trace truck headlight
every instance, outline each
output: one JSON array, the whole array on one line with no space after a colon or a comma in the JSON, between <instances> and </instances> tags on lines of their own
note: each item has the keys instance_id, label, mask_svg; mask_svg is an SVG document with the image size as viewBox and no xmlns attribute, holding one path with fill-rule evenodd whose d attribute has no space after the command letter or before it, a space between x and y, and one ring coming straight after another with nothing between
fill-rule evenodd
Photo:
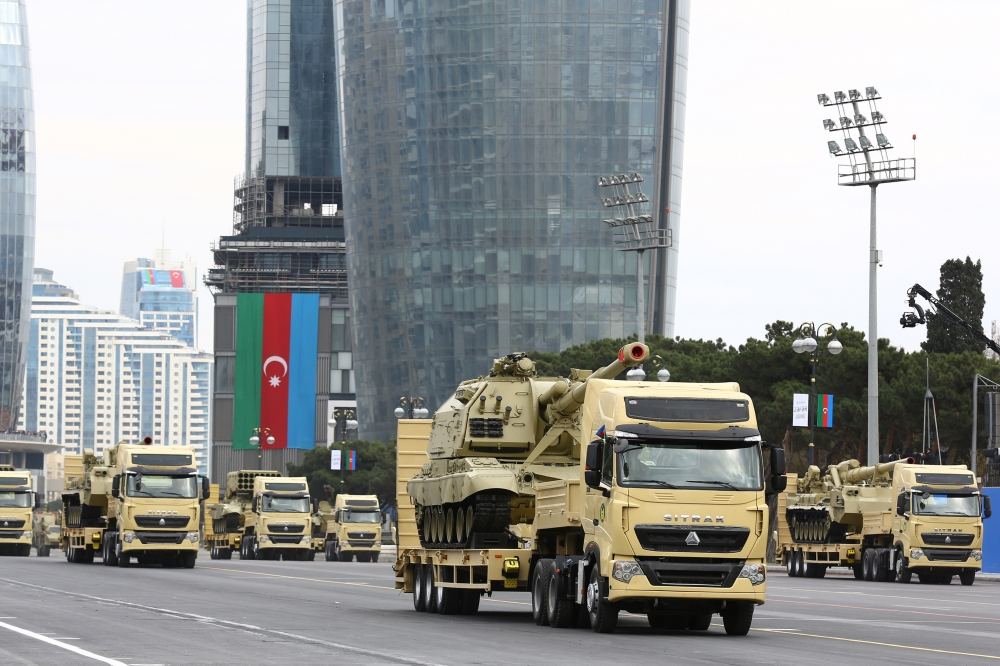
<instances>
[{"instance_id":1,"label":"truck headlight","mask_svg":"<svg viewBox=\"0 0 1000 666\"><path fill-rule=\"evenodd\" d=\"M766 568L763 564L745 564L740 572L739 577L748 579L754 585L764 584Z\"/></svg>"},{"instance_id":2,"label":"truck headlight","mask_svg":"<svg viewBox=\"0 0 1000 666\"><path fill-rule=\"evenodd\" d=\"M981 561L982 559L982 550L972 550L970 553L970 558L977 561Z\"/></svg>"},{"instance_id":3,"label":"truck headlight","mask_svg":"<svg viewBox=\"0 0 1000 666\"><path fill-rule=\"evenodd\" d=\"M132 543L136 536L133 531L124 531L122 534L122 539L124 543Z\"/></svg>"},{"instance_id":4,"label":"truck headlight","mask_svg":"<svg viewBox=\"0 0 1000 666\"><path fill-rule=\"evenodd\" d=\"M266 535L258 535L257 540L262 543L268 542L270 538Z\"/></svg>"},{"instance_id":5,"label":"truck headlight","mask_svg":"<svg viewBox=\"0 0 1000 666\"><path fill-rule=\"evenodd\" d=\"M643 573L639 564L632 560L615 560L613 564L612 573L612 577L622 582L627 583L635 576L641 575Z\"/></svg>"},{"instance_id":6,"label":"truck headlight","mask_svg":"<svg viewBox=\"0 0 1000 666\"><path fill-rule=\"evenodd\" d=\"M924 553L922 549L918 548L911 548L910 551L910 556L909 554L910 559L919 559L924 558Z\"/></svg>"},{"instance_id":7,"label":"truck headlight","mask_svg":"<svg viewBox=\"0 0 1000 666\"><path fill-rule=\"evenodd\" d=\"M196 543L199 541L199 532L188 532L186 535L186 539L191 542Z\"/></svg>"}]
</instances>

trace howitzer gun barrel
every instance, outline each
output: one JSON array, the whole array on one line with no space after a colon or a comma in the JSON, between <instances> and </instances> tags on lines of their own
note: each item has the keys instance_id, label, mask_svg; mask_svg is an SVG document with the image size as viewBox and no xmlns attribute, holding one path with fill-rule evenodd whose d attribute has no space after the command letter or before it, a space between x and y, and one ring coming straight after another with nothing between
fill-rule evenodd
<instances>
[{"instance_id":1,"label":"howitzer gun barrel","mask_svg":"<svg viewBox=\"0 0 1000 666\"><path fill-rule=\"evenodd\" d=\"M896 464L915 462L912 457L899 460L851 469L845 472L841 471L841 479L844 484L852 484L872 480L881 475L888 474Z\"/></svg>"},{"instance_id":2,"label":"howitzer gun barrel","mask_svg":"<svg viewBox=\"0 0 1000 666\"><path fill-rule=\"evenodd\" d=\"M550 422L570 414L578 409L584 400L587 384L591 379L613 379L626 369L640 365L649 357L649 348L643 343L635 342L624 345L619 351L617 359L611 363L591 373L587 378L571 387L549 405L545 413L546 419ZM552 389L541 396L550 399L554 396L548 396Z\"/></svg>"}]
</instances>

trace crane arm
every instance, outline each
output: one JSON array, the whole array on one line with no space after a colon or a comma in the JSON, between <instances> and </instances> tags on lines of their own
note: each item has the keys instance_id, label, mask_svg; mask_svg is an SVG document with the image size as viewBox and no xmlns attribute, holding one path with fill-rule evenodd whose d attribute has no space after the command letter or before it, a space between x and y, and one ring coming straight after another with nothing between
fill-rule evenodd
<instances>
[{"instance_id":1,"label":"crane arm","mask_svg":"<svg viewBox=\"0 0 1000 666\"><path fill-rule=\"evenodd\" d=\"M917 296L924 298L934 307L938 314L943 316L953 323L962 327L975 339L983 343L995 353L1000 354L1000 345L973 326L953 311L919 284L914 284L907 292L909 299L909 305L916 312L904 312L900 320L901 325L905 328L912 328L926 323L925 311L916 301Z\"/></svg>"}]
</instances>

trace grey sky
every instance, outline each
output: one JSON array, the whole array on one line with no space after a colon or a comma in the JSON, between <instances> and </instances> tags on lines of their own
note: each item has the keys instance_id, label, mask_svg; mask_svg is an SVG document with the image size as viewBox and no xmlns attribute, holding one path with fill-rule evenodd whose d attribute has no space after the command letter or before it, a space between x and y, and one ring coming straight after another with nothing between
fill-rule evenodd
<instances>
[{"instance_id":1,"label":"grey sky","mask_svg":"<svg viewBox=\"0 0 1000 666\"><path fill-rule=\"evenodd\" d=\"M1000 238L992 208L999 138L992 126L1000 101L995 79L1000 56L1000 2L730 2L694 0L692 12L676 334L687 337L722 338L733 344L763 333L764 324L778 318L867 325L868 191L836 185L836 160L827 155L821 121L828 113L816 104L815 93L875 85L886 99L880 104L897 157L910 156L917 133L918 180L879 188L879 245L886 255L880 275L880 336L912 349L924 338L923 329L904 331L897 325L907 289L915 280L934 291L942 260L969 255L984 260L985 324L1000 317ZM232 179L243 167L246 9L243 0L102 1L85 3L47 0L29 4L38 140L37 264L56 270L56 278L74 287L86 303L117 308L122 262L159 248L164 228L167 246L196 259L201 273L211 264L210 243L231 230ZM211 295L201 287L201 346L211 348ZM595 227L601 215L595 199Z\"/></svg>"}]
</instances>

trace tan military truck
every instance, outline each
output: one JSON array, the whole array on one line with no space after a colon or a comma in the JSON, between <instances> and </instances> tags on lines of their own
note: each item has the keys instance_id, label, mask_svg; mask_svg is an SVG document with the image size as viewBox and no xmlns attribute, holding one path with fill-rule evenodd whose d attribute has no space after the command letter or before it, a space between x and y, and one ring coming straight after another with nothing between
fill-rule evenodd
<instances>
[{"instance_id":1,"label":"tan military truck","mask_svg":"<svg viewBox=\"0 0 1000 666\"><path fill-rule=\"evenodd\" d=\"M59 514L50 512L36 512L33 517L32 544L36 551L37 556L48 557L52 549L59 550L61 542L61 531Z\"/></svg>"},{"instance_id":2,"label":"tan military truck","mask_svg":"<svg viewBox=\"0 0 1000 666\"><path fill-rule=\"evenodd\" d=\"M535 623L559 627L584 624L601 633L614 631L620 612L645 614L654 629L708 630L713 614L720 614L727 634L746 635L756 606L765 602L768 510L765 493L781 491L785 480L783 451L770 448L770 476L765 480L763 449L752 402L735 383L699 384L615 380L620 373L648 359L648 347L634 342L620 349L617 361L594 372L574 371L569 379L536 377L534 363L522 353L498 359L489 375L462 383L453 397L438 409L431 422L405 419L399 423L397 480L407 486L398 495L400 552L395 566L395 587L412 594L415 610L448 614L477 612L481 595L506 590L530 590Z\"/></svg>"},{"instance_id":3,"label":"tan military truck","mask_svg":"<svg viewBox=\"0 0 1000 666\"><path fill-rule=\"evenodd\" d=\"M0 555L29 556L32 545L32 513L35 502L35 495L33 485L33 478L30 472L25 470L15 470L11 465L1 465L0 470Z\"/></svg>"},{"instance_id":4,"label":"tan military truck","mask_svg":"<svg viewBox=\"0 0 1000 666\"><path fill-rule=\"evenodd\" d=\"M235 549L239 551L241 559L256 559L313 560L315 555L312 545L311 524L311 504L307 480L303 477L282 477L277 471L261 470L241 470L227 473L225 501L212 507L214 539L212 553L213 559L229 559Z\"/></svg>"},{"instance_id":5,"label":"tan military truck","mask_svg":"<svg viewBox=\"0 0 1000 666\"><path fill-rule=\"evenodd\" d=\"M326 530L324 542L325 561L338 560L344 562L351 561L352 557L359 562L377 562L380 554L382 537L381 524L382 518L378 498L374 495L350 495L341 493L337 495L331 516L326 521Z\"/></svg>"},{"instance_id":6,"label":"tan military truck","mask_svg":"<svg viewBox=\"0 0 1000 666\"><path fill-rule=\"evenodd\" d=\"M154 446L147 437L143 443L120 443L106 450L101 458L88 453L83 456L82 476L67 476L62 509L62 545L68 561L75 563L91 563L98 554L105 566L128 567L134 558L141 565L160 563L166 567L194 568L200 542L201 500L208 495L208 479L197 474L195 453L192 448L179 446Z\"/></svg>"},{"instance_id":7,"label":"tan military truck","mask_svg":"<svg viewBox=\"0 0 1000 666\"><path fill-rule=\"evenodd\" d=\"M913 464L912 458L864 467L855 459L829 466L825 475L813 465L802 478L788 474L788 490L779 496L778 537L777 555L790 576L822 578L829 567L850 567L857 580L910 582L914 574L924 583L949 583L956 574L964 585L972 585L982 563L983 518L991 514L989 497L982 495L971 472L963 465L939 465Z\"/></svg>"}]
</instances>

